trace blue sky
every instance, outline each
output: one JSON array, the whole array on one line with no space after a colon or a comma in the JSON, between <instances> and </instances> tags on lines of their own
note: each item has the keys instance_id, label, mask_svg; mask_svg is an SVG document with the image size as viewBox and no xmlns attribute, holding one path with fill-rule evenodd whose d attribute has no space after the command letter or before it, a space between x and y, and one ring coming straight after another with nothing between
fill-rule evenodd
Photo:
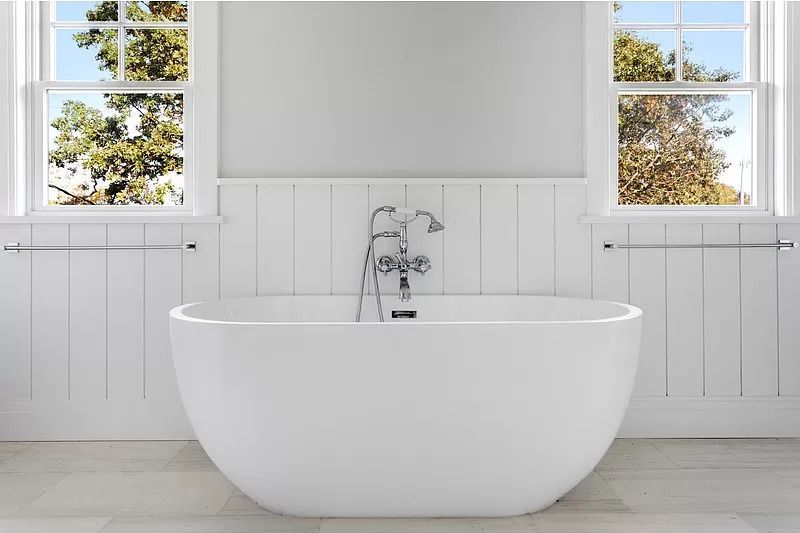
<instances>
[{"instance_id":1,"label":"blue sky","mask_svg":"<svg viewBox=\"0 0 800 533\"><path fill-rule=\"evenodd\" d=\"M93 1L59 1L55 3L56 16L56 20L63 21L86 21L86 12L91 9L94 9L98 3Z\"/></svg>"},{"instance_id":2,"label":"blue sky","mask_svg":"<svg viewBox=\"0 0 800 533\"><path fill-rule=\"evenodd\" d=\"M745 56L743 31L703 30L683 31L683 40L692 48L686 58L691 61L704 64L711 69L722 68L744 74L743 69ZM736 133L725 139L718 141L718 145L725 150L731 166L722 177L722 181L739 189L741 177L739 161L751 159L750 118L750 95L737 94L731 96L725 107L733 111L733 116L725 124L735 128ZM744 2L726 1L683 1L681 7L683 23L701 23L705 22L742 23L745 17ZM633 23L649 22L658 23L675 23L675 3L663 1L623 1L621 10L616 13L618 22ZM647 30L636 32L642 37L660 45L665 54L676 49L676 36L674 31ZM744 189L750 193L749 169L745 169Z\"/></svg>"}]
</instances>

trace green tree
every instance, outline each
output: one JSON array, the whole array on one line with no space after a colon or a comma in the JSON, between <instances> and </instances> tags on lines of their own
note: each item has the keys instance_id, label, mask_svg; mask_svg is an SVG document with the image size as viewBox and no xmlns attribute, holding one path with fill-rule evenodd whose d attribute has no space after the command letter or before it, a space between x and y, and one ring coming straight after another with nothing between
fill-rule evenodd
<instances>
[{"instance_id":1,"label":"green tree","mask_svg":"<svg viewBox=\"0 0 800 533\"><path fill-rule=\"evenodd\" d=\"M147 93L103 93L106 110L96 109L79 100L66 100L62 106L61 115L50 123L55 133L49 156L51 169L61 169L69 175L88 175L88 180L78 180L68 189L50 181L49 186L59 191L59 204L182 204L183 192L167 176L183 173L183 95L175 92ZM125 79L131 81L182 81L188 79L188 33L182 29L134 29L127 31L125 38ZM97 67L113 79L119 79L117 34L113 31L92 29L74 34L75 43L81 48L96 50ZM187 8L185 1L152 1L148 2L126 2L129 20L145 21L186 20ZM117 3L105 0L86 13L87 21L117 20Z\"/></svg>"},{"instance_id":2,"label":"green tree","mask_svg":"<svg viewBox=\"0 0 800 533\"><path fill-rule=\"evenodd\" d=\"M717 94L695 95L660 95L622 94L618 103L618 200L620 204L667 205L722 205L739 203L739 193L733 187L720 182L720 176L729 166L725 153L715 142L733 134L735 129L725 125L732 112L723 106L728 96ZM654 82L675 81L675 52L664 53L659 45L642 38L633 31L617 31L614 37L614 80L621 82ZM703 64L684 62L682 68L685 80L704 82L723 82L736 79L738 73L722 69L710 70ZM684 44L685 53L692 50Z\"/></svg>"}]
</instances>

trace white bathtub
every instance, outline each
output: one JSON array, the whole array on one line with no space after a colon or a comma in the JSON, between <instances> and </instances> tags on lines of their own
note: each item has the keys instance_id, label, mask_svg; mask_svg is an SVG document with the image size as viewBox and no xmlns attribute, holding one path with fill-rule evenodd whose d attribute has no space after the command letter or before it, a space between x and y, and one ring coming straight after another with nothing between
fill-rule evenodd
<instances>
[{"instance_id":1,"label":"white bathtub","mask_svg":"<svg viewBox=\"0 0 800 533\"><path fill-rule=\"evenodd\" d=\"M640 344L641 310L610 302L534 296L416 296L407 304L385 296L387 323L374 323L374 300L365 300L366 323L352 323L357 298L346 296L288 296L249 298L180 306L170 312L173 353L181 396L198 439L221 471L248 496L270 511L301 516L499 516L520 514L544 509L582 480L603 456L621 424L632 388ZM417 318L391 320L392 310L417 310Z\"/></svg>"}]
</instances>

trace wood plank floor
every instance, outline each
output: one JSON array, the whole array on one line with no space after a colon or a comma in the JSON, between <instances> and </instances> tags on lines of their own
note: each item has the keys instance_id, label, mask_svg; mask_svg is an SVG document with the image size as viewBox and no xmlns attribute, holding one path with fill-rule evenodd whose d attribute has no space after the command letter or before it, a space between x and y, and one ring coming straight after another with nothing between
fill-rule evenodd
<instances>
[{"instance_id":1,"label":"wood plank floor","mask_svg":"<svg viewBox=\"0 0 800 533\"><path fill-rule=\"evenodd\" d=\"M485 533L800 533L800 439L728 439L668 440L617 440L592 474L548 510L531 515L497 519L310 519L274 515L262 509L233 487L209 460L197 442L96 442L0 443L0 533Z\"/></svg>"}]
</instances>

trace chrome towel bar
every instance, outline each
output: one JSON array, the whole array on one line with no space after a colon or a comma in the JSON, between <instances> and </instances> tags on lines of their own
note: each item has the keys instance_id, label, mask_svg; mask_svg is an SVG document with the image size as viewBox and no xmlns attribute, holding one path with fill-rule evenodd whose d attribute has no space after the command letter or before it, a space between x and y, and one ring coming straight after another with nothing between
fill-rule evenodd
<instances>
[{"instance_id":1,"label":"chrome towel bar","mask_svg":"<svg viewBox=\"0 0 800 533\"><path fill-rule=\"evenodd\" d=\"M798 248L798 243L793 241L785 240L781 240L776 243L709 243L687 244L632 244L618 243L615 241L604 241L604 251L610 251L620 249L701 249L705 248L726 249L755 248L775 248L779 250L788 250Z\"/></svg>"},{"instance_id":2,"label":"chrome towel bar","mask_svg":"<svg viewBox=\"0 0 800 533\"><path fill-rule=\"evenodd\" d=\"M17 253L20 251L65 251L88 250L185 250L188 252L192 252L196 251L197 246L195 241L186 241L181 244L154 244L132 245L27 245L21 245L16 242L9 242L3 245L3 250L12 253Z\"/></svg>"}]
</instances>

